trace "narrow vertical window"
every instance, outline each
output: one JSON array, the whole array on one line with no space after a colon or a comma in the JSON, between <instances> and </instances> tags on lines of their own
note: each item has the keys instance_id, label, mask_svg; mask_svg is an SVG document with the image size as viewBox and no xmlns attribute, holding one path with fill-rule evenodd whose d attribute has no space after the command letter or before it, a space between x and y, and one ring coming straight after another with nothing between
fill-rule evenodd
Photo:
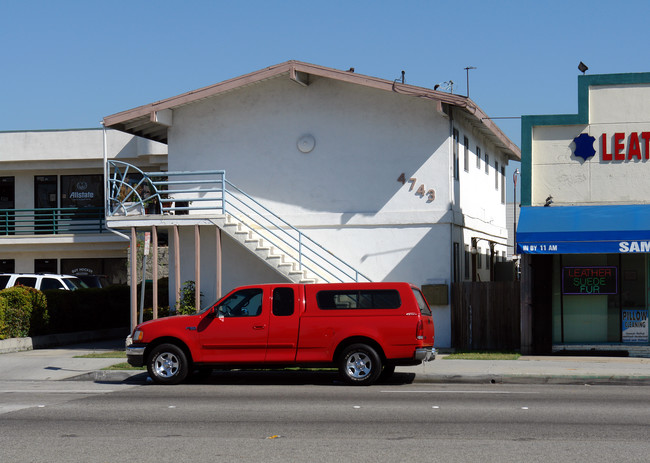
<instances>
[{"instance_id":1,"label":"narrow vertical window","mask_svg":"<svg viewBox=\"0 0 650 463\"><path fill-rule=\"evenodd\" d=\"M505 167L501 166L501 203L504 204L506 203L506 182Z\"/></svg>"},{"instance_id":2,"label":"narrow vertical window","mask_svg":"<svg viewBox=\"0 0 650 463\"><path fill-rule=\"evenodd\" d=\"M484 159L485 167L485 173L488 174L489 174L489 157L488 153L485 153Z\"/></svg>"},{"instance_id":3,"label":"narrow vertical window","mask_svg":"<svg viewBox=\"0 0 650 463\"><path fill-rule=\"evenodd\" d=\"M481 163L481 148L478 146L476 146L476 166L479 170L480 169Z\"/></svg>"},{"instance_id":4,"label":"narrow vertical window","mask_svg":"<svg viewBox=\"0 0 650 463\"><path fill-rule=\"evenodd\" d=\"M499 164L495 159L495 189L498 190L499 186L499 177L500 173L499 168Z\"/></svg>"},{"instance_id":5,"label":"narrow vertical window","mask_svg":"<svg viewBox=\"0 0 650 463\"><path fill-rule=\"evenodd\" d=\"M465 244L464 259L464 275L465 279L469 279L470 277L470 253L469 246Z\"/></svg>"},{"instance_id":6,"label":"narrow vertical window","mask_svg":"<svg viewBox=\"0 0 650 463\"><path fill-rule=\"evenodd\" d=\"M464 169L467 173L469 170L469 139L465 135L464 140Z\"/></svg>"},{"instance_id":7,"label":"narrow vertical window","mask_svg":"<svg viewBox=\"0 0 650 463\"><path fill-rule=\"evenodd\" d=\"M453 129L453 163L454 163L453 167L453 171L454 179L459 180L459 133L457 129Z\"/></svg>"}]
</instances>

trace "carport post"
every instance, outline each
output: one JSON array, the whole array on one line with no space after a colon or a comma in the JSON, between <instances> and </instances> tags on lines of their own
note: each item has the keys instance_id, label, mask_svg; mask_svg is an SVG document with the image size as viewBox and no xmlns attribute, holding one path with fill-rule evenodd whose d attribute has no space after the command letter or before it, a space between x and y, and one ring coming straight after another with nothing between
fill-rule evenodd
<instances>
[{"instance_id":1,"label":"carport post","mask_svg":"<svg viewBox=\"0 0 650 463\"><path fill-rule=\"evenodd\" d=\"M136 228L131 226L130 253L130 267L131 274L130 283L131 295L130 299L131 315L131 332L137 324L137 266L136 262L137 256L136 249L137 251L137 243Z\"/></svg>"}]
</instances>

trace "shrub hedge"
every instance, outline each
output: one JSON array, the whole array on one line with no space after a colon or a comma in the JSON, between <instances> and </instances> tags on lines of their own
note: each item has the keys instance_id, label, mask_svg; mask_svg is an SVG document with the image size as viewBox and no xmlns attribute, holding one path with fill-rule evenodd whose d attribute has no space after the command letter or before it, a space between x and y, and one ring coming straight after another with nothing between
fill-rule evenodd
<instances>
[{"instance_id":1,"label":"shrub hedge","mask_svg":"<svg viewBox=\"0 0 650 463\"><path fill-rule=\"evenodd\" d=\"M0 298L4 301L3 306L2 315L3 320L0 324L3 328L2 332L0 336L2 339L20 337L25 337L29 335L30 321L33 309L33 297L31 292L23 286L16 286L0 291Z\"/></svg>"}]
</instances>

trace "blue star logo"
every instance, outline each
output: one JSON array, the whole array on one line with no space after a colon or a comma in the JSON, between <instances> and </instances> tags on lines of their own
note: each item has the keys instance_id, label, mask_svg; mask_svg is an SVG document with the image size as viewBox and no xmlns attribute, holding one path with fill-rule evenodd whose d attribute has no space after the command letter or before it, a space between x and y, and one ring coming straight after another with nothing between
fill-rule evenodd
<instances>
[{"instance_id":1,"label":"blue star logo","mask_svg":"<svg viewBox=\"0 0 650 463\"><path fill-rule=\"evenodd\" d=\"M585 161L589 158L595 155L595 150L592 144L596 141L594 137L584 133L573 139L575 145L574 156L583 158Z\"/></svg>"}]
</instances>

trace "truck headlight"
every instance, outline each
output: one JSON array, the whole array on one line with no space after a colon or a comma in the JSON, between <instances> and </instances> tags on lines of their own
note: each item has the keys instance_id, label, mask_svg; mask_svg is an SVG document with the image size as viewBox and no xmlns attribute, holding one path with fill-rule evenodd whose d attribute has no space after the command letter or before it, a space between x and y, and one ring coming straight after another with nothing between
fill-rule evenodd
<instances>
[{"instance_id":1,"label":"truck headlight","mask_svg":"<svg viewBox=\"0 0 650 463\"><path fill-rule=\"evenodd\" d=\"M141 330L136 330L132 336L133 342L139 342L143 340L144 334Z\"/></svg>"}]
</instances>

